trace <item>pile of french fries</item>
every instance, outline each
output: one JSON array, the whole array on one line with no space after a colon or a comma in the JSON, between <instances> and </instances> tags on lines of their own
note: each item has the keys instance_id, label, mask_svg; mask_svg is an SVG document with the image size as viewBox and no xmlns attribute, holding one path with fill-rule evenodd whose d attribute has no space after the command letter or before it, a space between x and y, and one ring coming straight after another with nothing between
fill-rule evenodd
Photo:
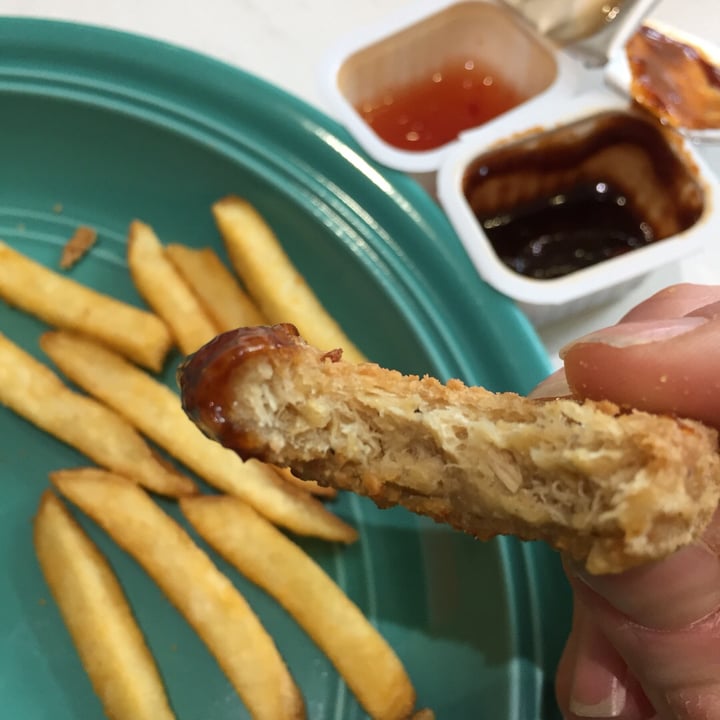
<instances>
[{"instance_id":1,"label":"pile of french fries","mask_svg":"<svg viewBox=\"0 0 720 720\"><path fill-rule=\"evenodd\" d=\"M39 318L53 328L40 336L39 345L53 365L83 392L73 391L57 373L0 333L0 403L82 453L94 464L52 472L34 521L36 555L84 667L108 717L117 720L161 720L176 717L158 669L114 570L68 510L63 497L96 522L120 547L135 558L207 646L253 719L294 720L306 717L305 701L274 641L244 597L212 559L153 498L153 493L176 500L186 520L215 552L279 602L327 656L371 718L397 720L413 717L417 694L397 654L349 597L286 532L342 543L354 543L358 533L323 502L335 493L313 482L296 479L287 469L246 461L204 436L183 412L177 392L157 379L173 348L187 355L221 332L245 325L294 322L308 341L322 347L343 347L345 356L360 362L363 358L294 267L267 223L247 201L230 195L211 208L235 273L211 250L162 243L149 225L134 220L129 227L127 261L132 280L149 309L140 309L78 283L0 242L0 299ZM150 440L203 482L198 482L153 451ZM429 710L419 710L416 717L433 718Z\"/></svg>"}]
</instances>

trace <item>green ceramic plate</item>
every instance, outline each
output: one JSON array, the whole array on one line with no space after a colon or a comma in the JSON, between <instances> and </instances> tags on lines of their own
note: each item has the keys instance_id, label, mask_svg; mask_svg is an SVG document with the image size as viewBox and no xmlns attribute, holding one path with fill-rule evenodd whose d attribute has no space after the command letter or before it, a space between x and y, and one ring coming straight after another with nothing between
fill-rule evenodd
<instances>
[{"instance_id":1,"label":"green ceramic plate","mask_svg":"<svg viewBox=\"0 0 720 720\"><path fill-rule=\"evenodd\" d=\"M124 264L124 235L131 218L149 221L164 240L222 248L208 210L212 201L231 191L248 197L264 214L324 302L371 358L402 370L460 378L499 390L526 391L548 371L547 360L529 325L513 306L478 280L442 213L412 181L372 165L337 125L303 103L240 71L180 49L111 31L51 22L1 19L0 32L0 238L55 268L61 244L81 222L99 229L98 247L71 274L77 279L138 304ZM505 539L483 544L399 510L381 511L362 499L344 497L336 509L360 528L362 541L348 549L302 542L381 628L403 658L418 689L420 704L434 708L442 719L533 720L558 717L552 698L552 677L568 619L567 594L556 557L544 547ZM31 520L50 469L86 463L78 454L0 408L1 503L0 564L6 575L0 589L0 683L4 718L68 720L103 716L36 563L31 543ZM202 644L136 565L85 518L80 518L116 568L160 666L179 719L218 720L247 717L242 705ZM275 602L218 561L248 598L276 640L306 698L312 720L351 720L365 716L323 655ZM37 339L43 324L0 305L0 330L38 357ZM174 356L164 378L172 383Z\"/></svg>"}]
</instances>

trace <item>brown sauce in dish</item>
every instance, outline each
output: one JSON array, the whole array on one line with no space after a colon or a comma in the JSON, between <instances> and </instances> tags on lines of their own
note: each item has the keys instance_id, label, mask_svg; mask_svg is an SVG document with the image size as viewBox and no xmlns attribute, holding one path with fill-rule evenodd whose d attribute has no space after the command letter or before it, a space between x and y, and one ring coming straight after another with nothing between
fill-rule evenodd
<instances>
[{"instance_id":1,"label":"brown sauce in dish","mask_svg":"<svg viewBox=\"0 0 720 720\"><path fill-rule=\"evenodd\" d=\"M606 182L593 183L589 182L576 185L566 192L541 197L490 217L481 218L482 227L500 258L506 265L520 274L539 279L548 279L563 276L650 243L654 240L653 230L628 202L627 197Z\"/></svg>"},{"instance_id":2,"label":"brown sauce in dish","mask_svg":"<svg viewBox=\"0 0 720 720\"><path fill-rule=\"evenodd\" d=\"M473 60L464 61L459 59L446 65L413 84L385 90L378 96L360 104L355 108L379 137L389 144L402 149L420 151L433 149L453 140L464 130L481 125L520 104L525 98L491 69Z\"/></svg>"},{"instance_id":3,"label":"brown sauce in dish","mask_svg":"<svg viewBox=\"0 0 720 720\"><path fill-rule=\"evenodd\" d=\"M634 100L669 125L690 129L709 129L720 128L720 67L714 64L697 48L674 39L650 27L642 26L626 43L626 53L632 77L630 92Z\"/></svg>"},{"instance_id":4,"label":"brown sauce in dish","mask_svg":"<svg viewBox=\"0 0 720 720\"><path fill-rule=\"evenodd\" d=\"M537 279L560 277L691 228L704 211L704 193L694 171L676 149L666 133L657 123L637 113L609 112L480 155L465 171L464 196L499 258L513 271Z\"/></svg>"}]
</instances>

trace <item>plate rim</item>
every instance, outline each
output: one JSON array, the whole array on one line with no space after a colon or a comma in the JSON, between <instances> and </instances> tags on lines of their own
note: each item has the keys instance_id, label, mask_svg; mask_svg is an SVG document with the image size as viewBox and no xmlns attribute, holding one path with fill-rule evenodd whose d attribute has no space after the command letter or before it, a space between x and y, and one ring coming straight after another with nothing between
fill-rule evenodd
<instances>
[{"instance_id":1,"label":"plate rim","mask_svg":"<svg viewBox=\"0 0 720 720\"><path fill-rule=\"evenodd\" d=\"M415 181L401 173L381 166L369 159L342 126L318 109L284 90L242 69L201 53L146 36L94 25L63 21L21 17L0 18L0 37L4 50L0 63L0 94L7 91L13 74L8 68L13 49L43 54L42 45L37 44L40 39L51 38L51 54L71 49L77 59L88 56L99 47L103 47L109 59L132 56L132 49L153 53L145 61L161 66L162 75L183 62L199 64L204 73L218 73L225 77L234 76L238 85L244 84L260 90L268 103L280 101L292 110L292 114L303 119L303 131L315 135L318 143L331 148L343 161L360 164L364 180L373 183L401 210L415 213L415 222L420 224L433 242L432 254L450 265L465 257L460 242L443 213ZM549 359L532 325L511 302L494 291L481 280L468 260L467 267L459 269L456 293L459 297L481 287L487 296L500 303L502 332L492 332L491 341L498 344L508 356L507 379L517 384L528 367L533 366L538 379L550 370ZM450 340L450 344L441 351L455 362L445 364L470 383L475 375L463 358L463 344L452 339L462 332L463 318L456 319L449 327L433 329L437 338ZM503 549L512 555L518 571L531 578L534 554L532 546L519 547L515 541L503 539ZM58 73L33 72L29 74L14 74L15 89L19 78L25 83L23 91L41 93L51 90ZM85 88L69 81L63 90L78 93L75 98L92 104L93 87L92 78ZM404 251L392 247L385 259L396 271L400 260L413 262ZM535 614L538 604L531 598L523 598L513 615ZM531 711L539 699L542 676L531 679L533 701L528 698ZM541 643L543 630L537 617L533 617L534 644ZM510 343L508 330L512 325L519 330L519 337ZM543 671L542 647L534 647L535 657ZM519 714L526 703L521 699L514 717L526 717ZM424 305L432 304L437 297L421 298ZM316 179L319 188L326 179ZM426 338L422 343L430 351ZM73 44L73 37L83 42ZM470 309L479 307L470 303Z\"/></svg>"}]
</instances>

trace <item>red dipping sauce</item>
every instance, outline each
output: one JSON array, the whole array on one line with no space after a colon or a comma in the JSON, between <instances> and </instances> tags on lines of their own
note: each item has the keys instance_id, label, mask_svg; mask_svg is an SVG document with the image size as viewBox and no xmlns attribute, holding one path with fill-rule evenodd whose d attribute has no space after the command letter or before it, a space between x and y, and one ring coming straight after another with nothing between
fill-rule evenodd
<instances>
[{"instance_id":1,"label":"red dipping sauce","mask_svg":"<svg viewBox=\"0 0 720 720\"><path fill-rule=\"evenodd\" d=\"M387 89L379 96L359 104L356 109L379 137L389 144L404 150L431 150L455 139L464 130L478 126L519 105L526 98L503 80L492 70L473 60L458 59L438 68L419 81L403 87Z\"/></svg>"}]
</instances>

